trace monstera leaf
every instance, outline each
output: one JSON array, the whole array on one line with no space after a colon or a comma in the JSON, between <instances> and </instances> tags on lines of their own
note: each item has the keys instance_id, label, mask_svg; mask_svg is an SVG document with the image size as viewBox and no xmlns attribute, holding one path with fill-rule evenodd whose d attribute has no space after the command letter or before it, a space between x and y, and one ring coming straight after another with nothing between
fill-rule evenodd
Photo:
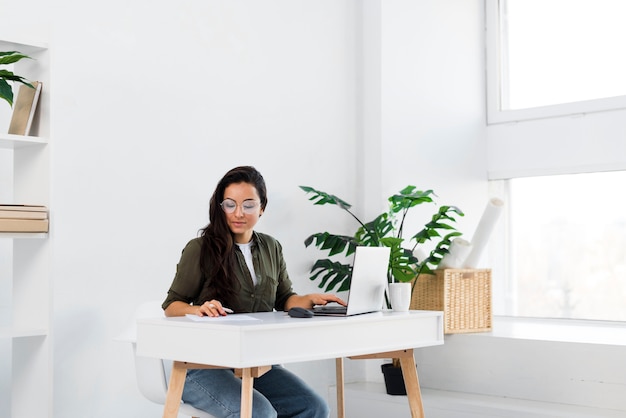
<instances>
[{"instance_id":1,"label":"monstera leaf","mask_svg":"<svg viewBox=\"0 0 626 418\"><path fill-rule=\"evenodd\" d=\"M334 205L346 212L359 224L353 236L337 235L326 232L312 234L304 241L306 248L312 245L323 251L327 252L329 257L338 256L348 257L354 253L357 246L385 246L391 248L388 272L388 281L408 282L424 273L432 273L443 257L449 250L452 238L462 235L451 223L456 222L456 216L464 216L463 212L455 206L441 206L423 228L406 241L403 237L404 222L410 209L425 203L434 204L435 193L431 190L421 191L414 186L409 185L396 194L389 197L389 210L379 215L369 222L363 222L351 211L352 205L337 196L306 186L299 186L304 192L312 196L308 199L316 205ZM319 287L329 291L341 291L349 289L352 270L351 265L328 259L320 259L315 262L311 270L311 280L320 282ZM417 247L429 241L434 242L434 247L424 259L420 260L414 255Z\"/></svg>"}]
</instances>

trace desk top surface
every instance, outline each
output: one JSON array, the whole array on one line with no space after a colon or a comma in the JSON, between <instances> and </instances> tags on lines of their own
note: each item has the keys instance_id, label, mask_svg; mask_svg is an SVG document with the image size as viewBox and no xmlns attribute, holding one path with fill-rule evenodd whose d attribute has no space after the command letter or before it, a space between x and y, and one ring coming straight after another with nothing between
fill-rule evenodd
<instances>
[{"instance_id":1,"label":"desk top surface","mask_svg":"<svg viewBox=\"0 0 626 418\"><path fill-rule=\"evenodd\" d=\"M443 313L438 311L411 311L406 313L382 312L345 317L290 318L285 312L274 312L232 315L228 317L198 322L185 317L139 319L137 323L137 355L232 367L246 367L366 354L443 344Z\"/></svg>"},{"instance_id":2,"label":"desk top surface","mask_svg":"<svg viewBox=\"0 0 626 418\"><path fill-rule=\"evenodd\" d=\"M383 311L373 313L356 315L347 317L317 316L310 318L292 318L285 312L268 312L233 314L227 316L214 318L204 317L195 320L189 317L170 317L146 318L138 319L138 324L151 324L166 327L188 327L209 330L220 330L224 328L237 329L243 332L250 332L255 330L280 328L303 327L349 326L356 323L397 322L427 318L439 317L443 314L438 311L415 311L403 312Z\"/></svg>"}]
</instances>

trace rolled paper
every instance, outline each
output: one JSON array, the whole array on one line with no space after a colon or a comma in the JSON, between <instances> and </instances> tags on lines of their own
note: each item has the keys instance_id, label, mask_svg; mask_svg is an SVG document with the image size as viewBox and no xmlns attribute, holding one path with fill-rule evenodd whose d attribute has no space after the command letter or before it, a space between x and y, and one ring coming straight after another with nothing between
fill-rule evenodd
<instances>
[{"instance_id":1,"label":"rolled paper","mask_svg":"<svg viewBox=\"0 0 626 418\"><path fill-rule=\"evenodd\" d=\"M472 248L472 244L468 241L464 239L460 238L454 238L449 247L449 252L443 257L438 266L441 269L446 268L450 268L454 269L463 267L466 259L470 252Z\"/></svg>"},{"instance_id":2,"label":"rolled paper","mask_svg":"<svg viewBox=\"0 0 626 418\"><path fill-rule=\"evenodd\" d=\"M427 254L420 248L416 248L413 252L413 256L417 258L420 263L425 259L427 258Z\"/></svg>"},{"instance_id":3,"label":"rolled paper","mask_svg":"<svg viewBox=\"0 0 626 418\"><path fill-rule=\"evenodd\" d=\"M471 249L464 262L464 268L477 268L484 249L486 248L491 234L501 214L504 204L503 200L496 198L490 199L480 220L471 242Z\"/></svg>"}]
</instances>

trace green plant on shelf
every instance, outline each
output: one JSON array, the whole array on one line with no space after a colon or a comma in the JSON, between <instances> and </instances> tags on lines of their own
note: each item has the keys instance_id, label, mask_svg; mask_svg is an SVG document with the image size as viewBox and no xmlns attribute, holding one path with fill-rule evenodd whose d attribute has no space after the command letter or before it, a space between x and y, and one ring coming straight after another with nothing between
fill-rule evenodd
<instances>
[{"instance_id":1,"label":"green plant on shelf","mask_svg":"<svg viewBox=\"0 0 626 418\"><path fill-rule=\"evenodd\" d=\"M16 74L5 68L0 67L0 98L7 101L12 108L13 104L13 99L14 97L13 90L9 82L20 83L30 87L31 89L35 87L25 78ZM17 51L8 51L4 52L0 51L0 66L9 65L13 64L23 59L30 59L32 58Z\"/></svg>"}]
</instances>

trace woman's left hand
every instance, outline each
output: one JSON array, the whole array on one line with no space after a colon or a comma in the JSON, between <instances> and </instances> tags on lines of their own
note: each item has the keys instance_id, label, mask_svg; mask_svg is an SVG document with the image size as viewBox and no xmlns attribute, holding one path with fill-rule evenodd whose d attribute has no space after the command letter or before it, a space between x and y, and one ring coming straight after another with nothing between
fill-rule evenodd
<instances>
[{"instance_id":1,"label":"woman's left hand","mask_svg":"<svg viewBox=\"0 0 626 418\"><path fill-rule=\"evenodd\" d=\"M338 303L343 306L345 306L348 304L344 300L335 295L331 294L309 294L308 296L310 297L312 305L325 305L330 302L334 302Z\"/></svg>"},{"instance_id":2,"label":"woman's left hand","mask_svg":"<svg viewBox=\"0 0 626 418\"><path fill-rule=\"evenodd\" d=\"M320 294L314 293L316 294L298 295L292 295L287 301L285 311L295 306L304 308L309 309L316 305L325 305L331 302L335 302L345 307L347 304L344 300L333 294L328 294L324 293Z\"/></svg>"}]
</instances>

